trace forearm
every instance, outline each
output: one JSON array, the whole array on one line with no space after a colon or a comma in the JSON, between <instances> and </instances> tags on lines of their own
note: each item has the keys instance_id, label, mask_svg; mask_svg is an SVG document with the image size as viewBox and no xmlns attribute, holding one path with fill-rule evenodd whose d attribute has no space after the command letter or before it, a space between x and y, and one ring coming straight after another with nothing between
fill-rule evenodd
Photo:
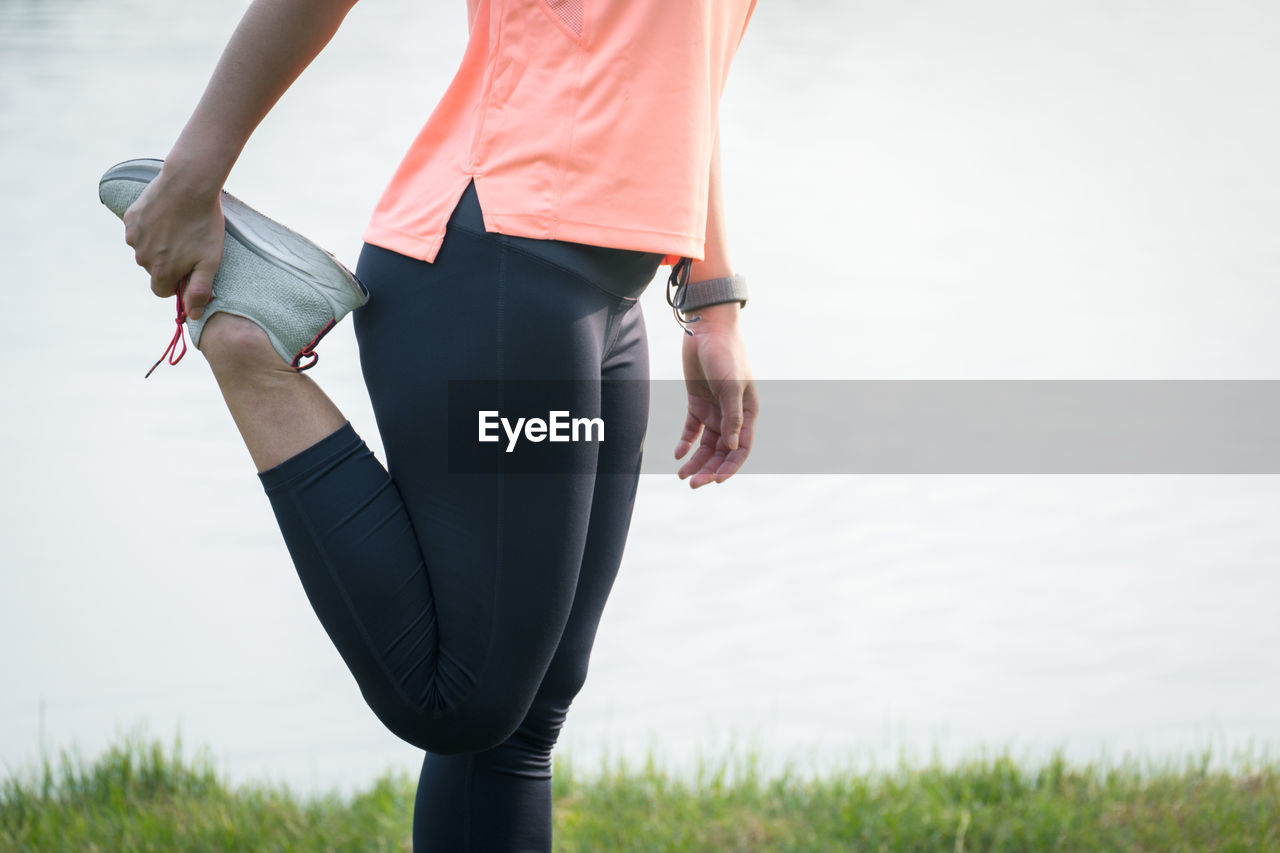
<instances>
[{"instance_id":1,"label":"forearm","mask_svg":"<svg viewBox=\"0 0 1280 853\"><path fill-rule=\"evenodd\" d=\"M718 129L712 151L709 182L708 205L703 260L694 262L690 271L690 281L700 281L728 276L734 273L729 259L722 189L720 145Z\"/></svg>"},{"instance_id":2,"label":"forearm","mask_svg":"<svg viewBox=\"0 0 1280 853\"><path fill-rule=\"evenodd\" d=\"M331 39L356 0L254 0L231 37L196 108L167 157L167 171L181 175L183 182L195 191L215 192L221 188L250 135L288 88Z\"/></svg>"},{"instance_id":3,"label":"forearm","mask_svg":"<svg viewBox=\"0 0 1280 853\"><path fill-rule=\"evenodd\" d=\"M690 270L690 281L702 281L731 276L734 272L729 256L722 187L722 177L719 134L717 130L712 155L710 169L707 217L704 248L704 259L693 263ZM740 303L732 302L708 306L693 312L701 316L700 325L694 324L699 331L708 330L735 323L740 309Z\"/></svg>"}]
</instances>

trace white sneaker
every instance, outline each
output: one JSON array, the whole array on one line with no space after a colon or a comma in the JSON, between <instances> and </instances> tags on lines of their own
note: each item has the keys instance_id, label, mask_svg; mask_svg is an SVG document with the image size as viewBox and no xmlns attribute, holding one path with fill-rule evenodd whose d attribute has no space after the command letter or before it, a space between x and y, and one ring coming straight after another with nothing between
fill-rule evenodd
<instances>
[{"instance_id":1,"label":"white sneaker","mask_svg":"<svg viewBox=\"0 0 1280 853\"><path fill-rule=\"evenodd\" d=\"M314 348L325 334L353 309L365 305L370 295L354 274L327 252L295 232L274 221L223 191L221 205L226 227L222 260L213 283L213 297L199 320L186 318L179 292L178 329L167 351L157 365L167 357L175 365L181 356L175 349L181 338L183 320L197 348L205 322L219 311L244 317L263 328L280 357L298 370L306 370L319 360ZM99 199L120 218L159 173L163 161L155 159L133 159L114 166L100 178Z\"/></svg>"}]
</instances>

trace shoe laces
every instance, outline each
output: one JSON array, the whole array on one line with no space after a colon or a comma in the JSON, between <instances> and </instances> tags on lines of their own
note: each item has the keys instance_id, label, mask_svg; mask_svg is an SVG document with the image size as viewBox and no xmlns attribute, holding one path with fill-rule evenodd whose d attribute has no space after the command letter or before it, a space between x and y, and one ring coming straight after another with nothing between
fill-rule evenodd
<instances>
[{"instance_id":1,"label":"shoe laces","mask_svg":"<svg viewBox=\"0 0 1280 853\"><path fill-rule=\"evenodd\" d=\"M183 292L189 279L185 277L179 282L176 292L176 328L167 348L161 356L146 373L144 378L148 378L160 364L167 360L170 365L177 365L185 355L187 351L187 345L185 337L185 323L187 315L183 298ZM179 352L178 344L182 344Z\"/></svg>"},{"instance_id":2,"label":"shoe laces","mask_svg":"<svg viewBox=\"0 0 1280 853\"><path fill-rule=\"evenodd\" d=\"M318 361L318 355L312 347L312 345L308 345L308 347L299 352L295 358L292 366L300 372L307 370L314 366ZM307 358L311 359L304 363Z\"/></svg>"},{"instance_id":3,"label":"shoe laces","mask_svg":"<svg viewBox=\"0 0 1280 853\"><path fill-rule=\"evenodd\" d=\"M337 319L331 319L306 346L301 349L293 359L291 363L294 368L300 372L310 369L318 362L319 355L314 348L320 341L336 324Z\"/></svg>"},{"instance_id":4,"label":"shoe laces","mask_svg":"<svg viewBox=\"0 0 1280 853\"><path fill-rule=\"evenodd\" d=\"M176 304L175 331L168 345L160 357L145 374L144 378L149 378L156 368L166 361L172 366L176 366L187 353L187 344L185 334L185 323L188 317L183 296L188 279L184 277L179 283L175 292ZM320 333L297 354L292 362L292 366L300 372L312 368L318 361L319 356L314 348L319 341L336 324L336 320L331 320Z\"/></svg>"}]
</instances>

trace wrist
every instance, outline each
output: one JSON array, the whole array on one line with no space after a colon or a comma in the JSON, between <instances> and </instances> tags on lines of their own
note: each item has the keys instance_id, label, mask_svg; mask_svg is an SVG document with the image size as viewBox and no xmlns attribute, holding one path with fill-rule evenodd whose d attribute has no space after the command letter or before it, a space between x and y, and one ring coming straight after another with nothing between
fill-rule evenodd
<instances>
[{"instance_id":1,"label":"wrist","mask_svg":"<svg viewBox=\"0 0 1280 853\"><path fill-rule=\"evenodd\" d=\"M700 281L733 276L733 269L727 257L709 257L700 261L694 261L690 268L690 281Z\"/></svg>"},{"instance_id":2,"label":"wrist","mask_svg":"<svg viewBox=\"0 0 1280 853\"><path fill-rule=\"evenodd\" d=\"M736 326L738 314L747 301L746 279L742 276L733 274L714 279L691 280L692 259L684 258L673 265L667 284L667 302L672 308L677 321L688 335L695 334L691 327L701 322L710 331Z\"/></svg>"},{"instance_id":3,"label":"wrist","mask_svg":"<svg viewBox=\"0 0 1280 853\"><path fill-rule=\"evenodd\" d=\"M176 188L191 196L208 198L217 196L223 187L234 163L236 155L218 151L214 145L188 146L180 138L163 161L162 176Z\"/></svg>"},{"instance_id":4,"label":"wrist","mask_svg":"<svg viewBox=\"0 0 1280 853\"><path fill-rule=\"evenodd\" d=\"M728 303L745 306L748 296L746 279L742 275L730 275L712 279L696 279L691 275L689 280L679 287L673 302L674 307L687 316L710 306Z\"/></svg>"},{"instance_id":5,"label":"wrist","mask_svg":"<svg viewBox=\"0 0 1280 853\"><path fill-rule=\"evenodd\" d=\"M688 312L684 315L690 322L690 329L696 334L707 332L713 332L737 327L742 309L740 302L727 302L707 306Z\"/></svg>"}]
</instances>

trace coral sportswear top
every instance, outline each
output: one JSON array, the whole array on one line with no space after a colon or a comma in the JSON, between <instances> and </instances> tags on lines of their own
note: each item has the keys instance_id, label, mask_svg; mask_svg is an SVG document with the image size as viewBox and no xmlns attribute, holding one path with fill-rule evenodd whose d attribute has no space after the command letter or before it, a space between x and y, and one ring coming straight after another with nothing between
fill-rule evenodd
<instances>
[{"instance_id":1,"label":"coral sportswear top","mask_svg":"<svg viewBox=\"0 0 1280 853\"><path fill-rule=\"evenodd\" d=\"M364 237L368 243L432 262L444 238L446 222L469 182L474 180L487 231L658 253L671 262L680 257L702 258L708 203L709 169L718 123L718 105L733 58L755 6L755 0L468 0L470 38L458 72L401 162L379 202Z\"/></svg>"}]
</instances>

